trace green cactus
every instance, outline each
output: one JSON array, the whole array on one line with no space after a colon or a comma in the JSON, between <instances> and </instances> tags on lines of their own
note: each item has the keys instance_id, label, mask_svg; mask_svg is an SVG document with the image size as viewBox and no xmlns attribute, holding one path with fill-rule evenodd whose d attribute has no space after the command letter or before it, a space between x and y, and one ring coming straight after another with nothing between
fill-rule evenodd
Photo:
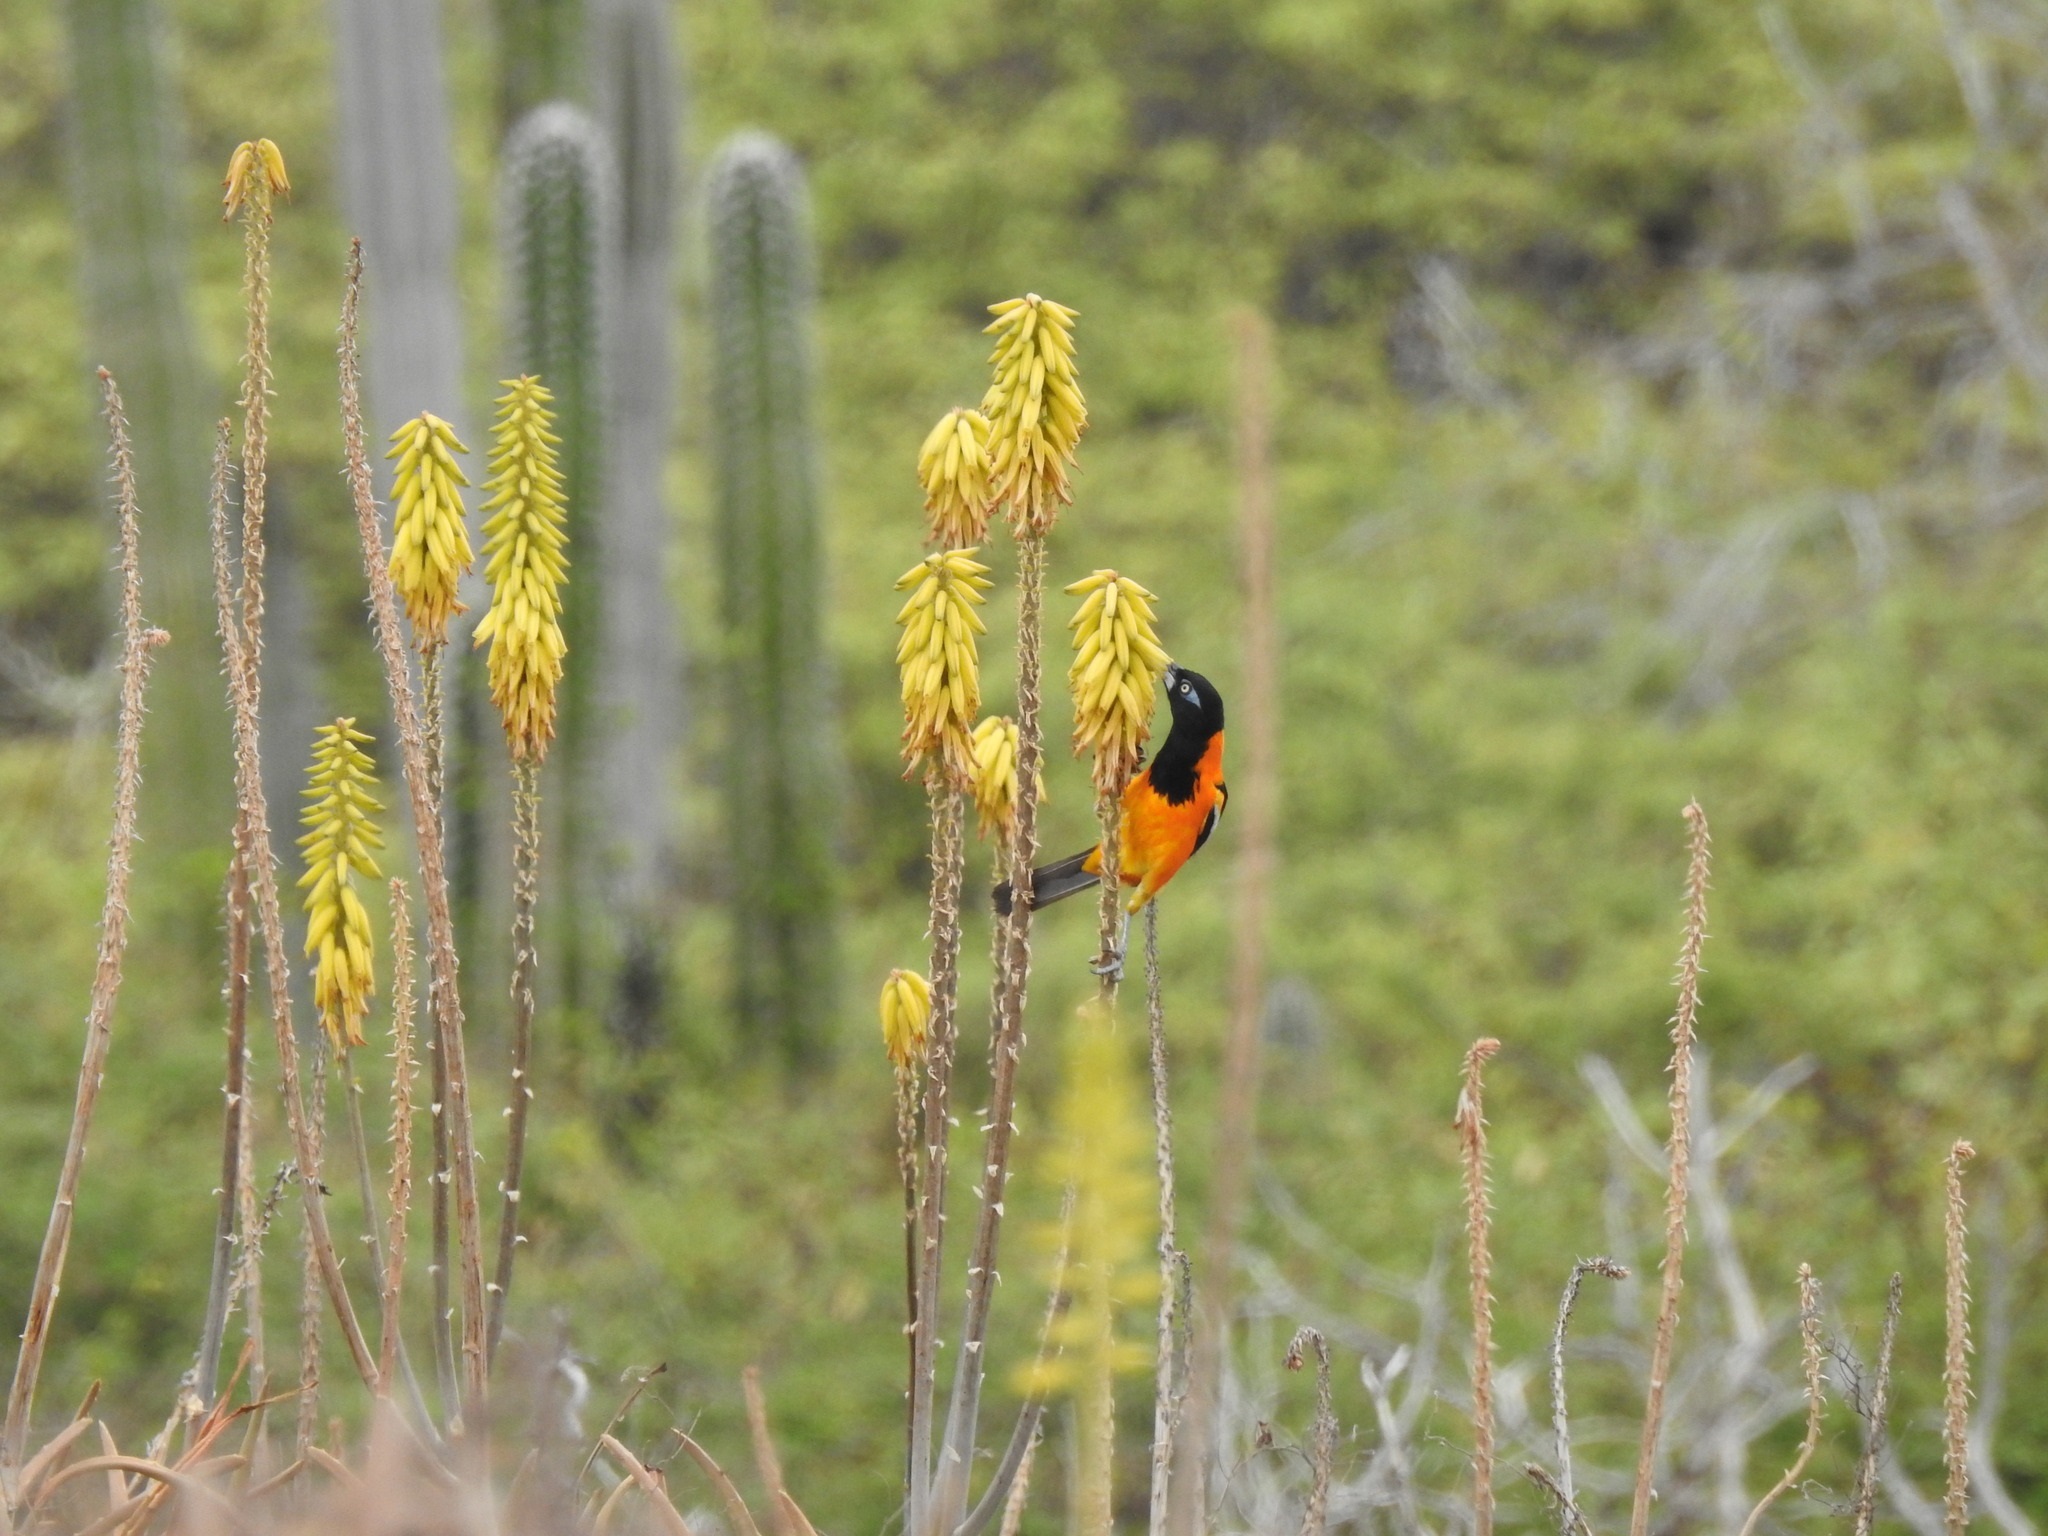
<instances>
[{"instance_id":1,"label":"green cactus","mask_svg":"<svg viewBox=\"0 0 2048 1536\"><path fill-rule=\"evenodd\" d=\"M163 19L154 0L68 0L64 7L70 69L69 148L91 354L84 362L106 364L119 380L129 408L139 495L152 529L144 553L152 614L181 642L165 653L153 684L143 825L148 835L176 848L212 847L229 827L228 743L216 654L207 642L214 628L207 518L208 397L190 323L175 173L179 135L161 42Z\"/></svg>"},{"instance_id":2,"label":"green cactus","mask_svg":"<svg viewBox=\"0 0 2048 1536\"><path fill-rule=\"evenodd\" d=\"M666 930L678 857L678 805L668 792L683 731L685 703L669 574L675 524L665 486L674 423L675 215L682 96L666 0L599 0L592 10L593 95L618 167L617 299L607 366L606 446L609 477L601 580L604 591L599 784L603 810L595 825L604 845L596 852L609 934L617 955L605 991L606 1021L616 1040L632 1054L656 1043L665 1023Z\"/></svg>"},{"instance_id":3,"label":"green cactus","mask_svg":"<svg viewBox=\"0 0 2048 1536\"><path fill-rule=\"evenodd\" d=\"M538 375L553 393L568 506L570 579L565 592L563 622L568 657L556 729L560 817L554 831L566 888L554 907L549 937L562 1000L576 1007L590 1001L596 930L582 915L592 910L596 751L592 728L601 644L600 522L607 495L601 442L604 314L611 301L607 254L612 245L609 159L597 127L580 108L556 101L529 112L509 136L504 155L504 196L514 372Z\"/></svg>"},{"instance_id":4,"label":"green cactus","mask_svg":"<svg viewBox=\"0 0 2048 1536\"><path fill-rule=\"evenodd\" d=\"M729 693L727 729L728 835L734 879L737 1006L743 1026L775 1040L793 1069L814 1069L828 1054L835 997L835 873L837 741L830 708L822 630L823 556L811 338L814 278L807 198L802 173L789 149L765 134L747 131L725 142L706 176L717 521Z\"/></svg>"}]
</instances>

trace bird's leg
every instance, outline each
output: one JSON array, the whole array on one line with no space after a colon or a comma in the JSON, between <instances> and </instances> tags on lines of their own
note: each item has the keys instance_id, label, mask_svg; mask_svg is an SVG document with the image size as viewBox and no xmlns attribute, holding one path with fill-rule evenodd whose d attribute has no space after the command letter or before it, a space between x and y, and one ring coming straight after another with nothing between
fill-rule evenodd
<instances>
[{"instance_id":1,"label":"bird's leg","mask_svg":"<svg viewBox=\"0 0 2048 1536\"><path fill-rule=\"evenodd\" d=\"M1115 948L1111 953L1102 957L1091 966L1091 971L1095 974L1109 979L1112 985L1120 985L1126 956L1130 914L1127 910L1121 916Z\"/></svg>"}]
</instances>

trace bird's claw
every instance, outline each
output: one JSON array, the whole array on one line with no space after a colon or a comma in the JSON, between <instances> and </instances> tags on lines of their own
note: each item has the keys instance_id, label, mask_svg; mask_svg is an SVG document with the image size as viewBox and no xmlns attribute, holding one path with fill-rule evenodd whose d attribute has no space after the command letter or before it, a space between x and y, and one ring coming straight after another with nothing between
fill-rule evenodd
<instances>
[{"instance_id":1,"label":"bird's claw","mask_svg":"<svg viewBox=\"0 0 2048 1536\"><path fill-rule=\"evenodd\" d=\"M1090 967L1092 973L1107 980L1112 985L1120 985L1123 978L1125 955L1121 950L1113 955L1093 962Z\"/></svg>"}]
</instances>

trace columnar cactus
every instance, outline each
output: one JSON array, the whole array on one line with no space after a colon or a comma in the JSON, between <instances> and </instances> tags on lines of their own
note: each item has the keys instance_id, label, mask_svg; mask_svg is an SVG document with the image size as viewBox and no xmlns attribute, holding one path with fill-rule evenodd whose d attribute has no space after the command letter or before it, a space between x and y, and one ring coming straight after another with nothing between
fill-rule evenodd
<instances>
[{"instance_id":1,"label":"columnar cactus","mask_svg":"<svg viewBox=\"0 0 2048 1536\"><path fill-rule=\"evenodd\" d=\"M612 208L610 159L596 125L580 108L554 101L532 111L516 126L505 147L503 175L514 372L540 378L552 395L568 513L567 539L584 569L596 569L604 543L596 530L606 504L605 445L600 438L606 311L611 300L608 260ZM608 599L600 584L579 580L566 591L561 625L572 662L563 686L557 728L562 795L557 844L567 883L566 899L554 904L560 929L551 939L564 1000L573 1004L588 1000L596 926L578 919L593 909L595 830L602 809L595 804L594 669L581 663L600 654L601 608Z\"/></svg>"},{"instance_id":2,"label":"columnar cactus","mask_svg":"<svg viewBox=\"0 0 2048 1536\"><path fill-rule=\"evenodd\" d=\"M707 176L717 524L728 681L727 822L733 873L738 1012L745 1027L777 1042L793 1068L812 1067L825 1053L833 1009L837 736L826 683L820 487L815 438L811 341L814 278L807 195L801 170L789 150L768 135L746 131L725 142Z\"/></svg>"},{"instance_id":3,"label":"columnar cactus","mask_svg":"<svg viewBox=\"0 0 2048 1536\"><path fill-rule=\"evenodd\" d=\"M682 97L666 0L597 0L592 12L592 75L598 114L618 167L616 304L607 359L606 460L609 470L603 545L582 569L602 587L602 655L595 659L601 728L598 779L603 845L597 852L604 910L618 950L605 995L608 1024L627 1050L643 1050L659 1036L664 1016L664 935L677 863L679 816L670 785L686 723L677 623L669 585L675 523L664 487L675 424L675 220Z\"/></svg>"}]
</instances>

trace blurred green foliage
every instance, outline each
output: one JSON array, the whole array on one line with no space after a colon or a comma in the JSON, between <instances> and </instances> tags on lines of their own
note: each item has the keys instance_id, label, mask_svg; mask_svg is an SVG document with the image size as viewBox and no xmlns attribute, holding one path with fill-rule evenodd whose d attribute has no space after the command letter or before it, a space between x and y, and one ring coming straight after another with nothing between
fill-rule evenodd
<instances>
[{"instance_id":1,"label":"blurred green foliage","mask_svg":"<svg viewBox=\"0 0 2048 1536\"><path fill-rule=\"evenodd\" d=\"M1739 1237L1774 1315L1791 1314L1793 1265L1810 1258L1867 1352L1889 1269L1907 1272L1902 1451L1922 1470L1938 1455L1922 1417L1938 1395L1938 1155L1953 1135L1974 1137L2013 1234L2037 1217L2048 918L2048 697L2039 404L2004 365L1935 206L1944 181L1969 185L1997 236L2039 263L2031 206L2044 60L2022 27L1986 27L1979 61L2009 115L2001 135L1971 123L1933 9L1905 0L1798 0L1761 10L1699 0L1166 0L999 8L988 0L700 0L680 13L696 89L695 143L758 123L804 156L817 208L834 641L850 780L843 1066L789 1097L763 1045L726 1028L713 719L694 748L692 903L675 941L672 1044L629 1063L583 1018L546 1032L522 1313L536 1339L557 1307L592 1363L594 1428L628 1367L670 1362L640 1429L671 1410L740 1461L737 1370L759 1359L806 1508L828 1528L877 1528L893 1506L901 1418L900 1265L889 1080L868 1013L876 977L921 955L922 796L898 779L889 585L920 537L911 459L929 421L982 388L982 305L1031 288L1075 306L1092 426L1052 578L1112 563L1159 591L1167 646L1232 692L1236 647L1225 310L1250 301L1279 322L1285 836L1272 963L1309 989L1268 1052L1264 1166L1336 1240L1393 1273L1420 1273L1457 1231L1452 1103L1461 1051L1480 1032L1507 1043L1491 1075L1503 1349L1534 1352L1571 1258L1606 1248L1607 1135L1575 1068L1588 1051L1613 1058L1657 1128L1688 795L1712 815L1719 857L1703 1031L1725 1096L1803 1051L1820 1067L1736 1159ZM134 1430L155 1425L196 1334L208 1239L218 1052L215 871L179 869L149 878L45 1401L107 1375ZM348 712L377 715L338 467L330 361L342 236L330 184L324 17L307 1L183 0L172 7L188 133L195 306L216 380L233 372L238 244L213 222L215 167L250 132L284 144L298 196L279 221L277 484L318 565L322 659ZM60 160L61 32L45 6L3 0L0 43L0 620L11 640L73 672L100 658L103 515ZM10 1036L0 1104L0 1299L24 1296L67 1109L97 912L106 748L19 685L0 703L0 997ZM1222 1024L1229 826L1162 904L1187 1201L1200 1213ZM489 156L499 112L484 5L449 13L479 398L496 358ZM709 589L698 268L687 281L689 411L677 463L685 616L716 613ZM1304 1296L1400 1337L1414 1317L1264 1216L1253 1237ZM2008 1482L2037 1517L2048 1514L2048 1399L2014 1392L1999 1445ZM1055 1035L1085 989L1086 923L1044 923L1034 1035ZM1084 770L1056 764L1046 842L1059 853L1089 836ZM2020 1276L2013 1380L2048 1369L2037 1274ZM1026 1060L1026 1148L1052 1095L1056 1049ZM1037 1310L1026 1286L999 1309L999 1345L1015 1349ZM1818 1473L1843 1488L1852 1434L1841 1419ZM989 707L1007 708L1004 646L989 645ZM1680 1349L1719 1304L1696 1282ZM1625 1467L1626 1425L1583 1454ZM1504 1519L1540 1519L1531 1491L1512 1488ZM965 997L987 984L972 923ZM1019 1203L1051 1203L1030 1163ZM1461 1440L1449 1402L1428 1432Z\"/></svg>"}]
</instances>

